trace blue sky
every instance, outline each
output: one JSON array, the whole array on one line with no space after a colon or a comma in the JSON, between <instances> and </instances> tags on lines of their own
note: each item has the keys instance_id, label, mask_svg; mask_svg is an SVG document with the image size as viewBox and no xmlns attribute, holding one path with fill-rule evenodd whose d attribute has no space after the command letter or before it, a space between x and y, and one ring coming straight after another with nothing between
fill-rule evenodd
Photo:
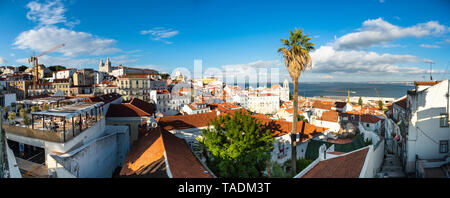
<instances>
[{"instance_id":1,"label":"blue sky","mask_svg":"<svg viewBox=\"0 0 450 198\"><path fill-rule=\"evenodd\" d=\"M284 68L282 57L276 50L281 47L280 38L287 38L290 29L301 28L312 37L312 42L316 43L316 51L312 52L313 69L302 74L301 81L374 81L381 80L396 81L429 79L427 61L433 61L434 79L449 78L450 53L450 2L442 0L414 1L375 0L355 1L208 1L204 0L188 1L141 1L97 0L93 1L73 0L44 0L36 1L14 0L1 0L0 8L0 65L24 65L27 56L47 50L60 43L66 43L64 48L40 58L40 62L47 65L59 64L79 68L91 67L98 69L98 60L111 57L113 65L123 64L129 66L151 68L164 72L172 73L175 68L182 67L192 70L194 59L202 59L204 68L279 68L282 78L289 78Z\"/></svg>"}]
</instances>

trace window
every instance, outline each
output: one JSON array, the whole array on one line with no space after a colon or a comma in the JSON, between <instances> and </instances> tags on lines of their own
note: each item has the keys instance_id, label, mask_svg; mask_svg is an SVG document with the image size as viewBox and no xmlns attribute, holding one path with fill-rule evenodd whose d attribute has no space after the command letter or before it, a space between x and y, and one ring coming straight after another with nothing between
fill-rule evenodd
<instances>
[{"instance_id":1,"label":"window","mask_svg":"<svg viewBox=\"0 0 450 198\"><path fill-rule=\"evenodd\" d=\"M449 119L448 114L441 114L440 121L440 127L449 127Z\"/></svg>"},{"instance_id":2,"label":"window","mask_svg":"<svg viewBox=\"0 0 450 198\"><path fill-rule=\"evenodd\" d=\"M448 147L449 141L447 140L442 140L444 141L440 141L439 148L439 152L442 153L448 153Z\"/></svg>"}]
</instances>

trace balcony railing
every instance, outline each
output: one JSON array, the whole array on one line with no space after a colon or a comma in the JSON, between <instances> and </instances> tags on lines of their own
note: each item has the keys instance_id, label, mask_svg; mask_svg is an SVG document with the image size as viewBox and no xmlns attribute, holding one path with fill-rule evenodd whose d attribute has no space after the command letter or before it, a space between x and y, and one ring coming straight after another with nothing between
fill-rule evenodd
<instances>
[{"instance_id":1,"label":"balcony railing","mask_svg":"<svg viewBox=\"0 0 450 198\"><path fill-rule=\"evenodd\" d=\"M37 112L32 114L32 122L30 126L23 125L19 124L15 125L5 124L2 125L6 132L16 134L22 136L44 140L53 142L64 143L72 139L84 131L88 129L104 118L104 108L103 103L91 105L87 108L81 110L69 111L67 107L61 111L58 112L52 111Z\"/></svg>"}]
</instances>

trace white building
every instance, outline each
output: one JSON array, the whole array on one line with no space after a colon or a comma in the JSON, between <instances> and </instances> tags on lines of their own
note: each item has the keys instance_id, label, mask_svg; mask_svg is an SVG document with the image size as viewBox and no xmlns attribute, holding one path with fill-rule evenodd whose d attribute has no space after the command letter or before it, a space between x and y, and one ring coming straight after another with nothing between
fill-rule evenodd
<instances>
[{"instance_id":1,"label":"white building","mask_svg":"<svg viewBox=\"0 0 450 198\"><path fill-rule=\"evenodd\" d=\"M111 177L114 171L117 167L122 166L129 148L129 131L128 127L120 126L105 126L105 115L111 103L121 103L122 99L120 95L110 95L102 97L87 99L91 102L78 102L71 105L61 106L50 111L32 112L32 122L31 126L19 125L13 126L9 125L5 125L6 136L9 142L15 144L14 148L23 153L39 151L34 158L43 160L40 163L34 162L29 158L22 159L19 155L15 157L22 163L18 163L18 168L34 177L55 177L59 178L90 177L102 177L106 178ZM106 102L99 102L102 100Z\"/></svg>"},{"instance_id":2,"label":"white building","mask_svg":"<svg viewBox=\"0 0 450 198\"><path fill-rule=\"evenodd\" d=\"M407 122L406 137L403 138L405 142L405 151L404 160L406 172L416 172L416 160L443 160L448 159L449 149L450 130L449 125L450 102L449 97L449 79L442 81L415 81L416 89L408 91L407 102Z\"/></svg>"},{"instance_id":3,"label":"white building","mask_svg":"<svg viewBox=\"0 0 450 198\"><path fill-rule=\"evenodd\" d=\"M53 73L53 79L63 79L72 78L73 75L77 70L73 68L69 69L67 69L58 71Z\"/></svg>"},{"instance_id":4,"label":"white building","mask_svg":"<svg viewBox=\"0 0 450 198\"><path fill-rule=\"evenodd\" d=\"M153 103L156 104L157 110L157 111L165 116L172 116L180 113L184 105L187 104L191 103L191 99L190 95L185 95L177 93L176 94L172 94L166 89L161 89L159 90L151 90L150 93L150 98Z\"/></svg>"},{"instance_id":5,"label":"white building","mask_svg":"<svg viewBox=\"0 0 450 198\"><path fill-rule=\"evenodd\" d=\"M206 103L196 103L192 104L187 104L183 106L181 112L184 114L190 115L194 114L198 114L211 112L210 108L206 106Z\"/></svg>"},{"instance_id":6,"label":"white building","mask_svg":"<svg viewBox=\"0 0 450 198\"><path fill-rule=\"evenodd\" d=\"M290 92L289 83L287 79L285 79L283 83L283 87L281 88L280 89L280 100L284 102L287 101L289 101L289 94Z\"/></svg>"},{"instance_id":7,"label":"white building","mask_svg":"<svg viewBox=\"0 0 450 198\"><path fill-rule=\"evenodd\" d=\"M1 66L0 69L0 73L1 71L2 75L9 74L13 74L17 72L18 71L18 67L10 66Z\"/></svg>"},{"instance_id":8,"label":"white building","mask_svg":"<svg viewBox=\"0 0 450 198\"><path fill-rule=\"evenodd\" d=\"M259 95L250 95L248 99L248 108L251 112L263 114L276 114L280 107L280 97L276 95L268 94L261 94Z\"/></svg>"},{"instance_id":9,"label":"white building","mask_svg":"<svg viewBox=\"0 0 450 198\"><path fill-rule=\"evenodd\" d=\"M334 111L324 111L320 116L320 117L315 116L311 116L311 124L329 129L329 131L336 132L337 132L341 129L339 116L338 112Z\"/></svg>"}]
</instances>

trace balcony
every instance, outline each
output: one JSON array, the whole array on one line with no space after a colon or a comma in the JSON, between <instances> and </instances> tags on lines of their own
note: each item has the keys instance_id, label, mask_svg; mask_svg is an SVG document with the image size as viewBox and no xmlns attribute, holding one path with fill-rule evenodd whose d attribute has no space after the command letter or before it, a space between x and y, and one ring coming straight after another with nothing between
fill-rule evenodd
<instances>
[{"instance_id":1,"label":"balcony","mask_svg":"<svg viewBox=\"0 0 450 198\"><path fill-rule=\"evenodd\" d=\"M30 126L22 125L19 124L15 125L3 124L3 127L7 133L11 133L26 137L60 143L64 143L72 139L84 131L95 125L99 121L104 118L104 102L92 103L88 103L82 102L53 109L47 111L35 112L31 114L32 121Z\"/></svg>"}]
</instances>

